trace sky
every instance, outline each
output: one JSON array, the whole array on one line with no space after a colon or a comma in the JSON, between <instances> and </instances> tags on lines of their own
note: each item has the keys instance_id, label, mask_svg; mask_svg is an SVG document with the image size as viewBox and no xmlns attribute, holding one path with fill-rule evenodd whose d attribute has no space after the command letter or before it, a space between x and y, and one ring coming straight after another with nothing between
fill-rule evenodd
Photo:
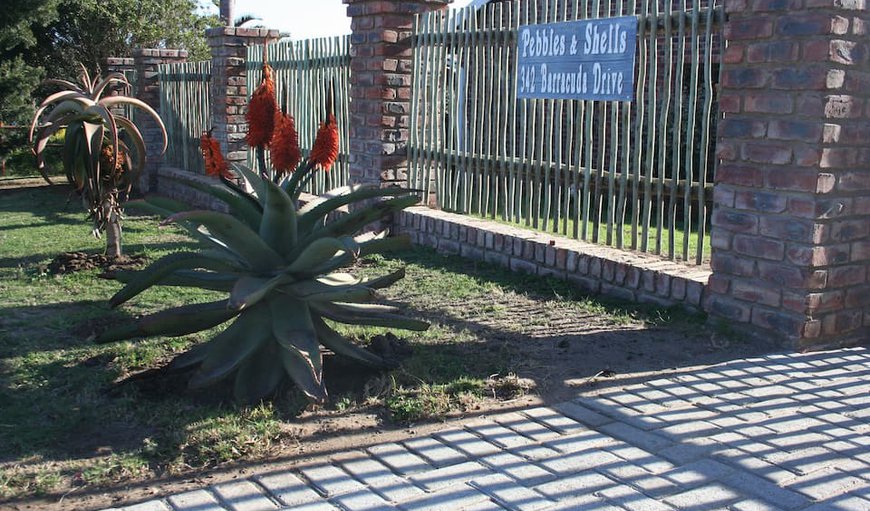
<instances>
[{"instance_id":1,"label":"sky","mask_svg":"<svg viewBox=\"0 0 870 511\"><path fill-rule=\"evenodd\" d=\"M246 14L251 14L262 19L261 24L269 28L275 28L285 32L289 32L293 39L303 39L346 34L350 32L350 20L346 15L346 5L340 0L236 0L235 13L236 17ZM463 7L472 0L454 0L450 7ZM217 12L217 8L211 7L211 1L205 0L200 5L208 5L213 12Z\"/></svg>"}]
</instances>

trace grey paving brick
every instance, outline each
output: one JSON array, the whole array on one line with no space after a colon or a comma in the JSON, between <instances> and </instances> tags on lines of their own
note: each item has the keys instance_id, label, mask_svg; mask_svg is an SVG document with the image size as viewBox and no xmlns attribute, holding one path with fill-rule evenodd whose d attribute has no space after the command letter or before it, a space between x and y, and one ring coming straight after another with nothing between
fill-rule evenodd
<instances>
[{"instance_id":1,"label":"grey paving brick","mask_svg":"<svg viewBox=\"0 0 870 511\"><path fill-rule=\"evenodd\" d=\"M340 509L340 508L325 501L315 502L301 504L288 509L295 511L344 511Z\"/></svg>"},{"instance_id":2,"label":"grey paving brick","mask_svg":"<svg viewBox=\"0 0 870 511\"><path fill-rule=\"evenodd\" d=\"M834 468L826 468L799 477L785 484L786 488L804 495L814 500L819 501L864 489L870 487L870 481L840 471Z\"/></svg>"},{"instance_id":3,"label":"grey paving brick","mask_svg":"<svg viewBox=\"0 0 870 511\"><path fill-rule=\"evenodd\" d=\"M625 510L608 503L602 498L592 494L586 494L571 497L561 500L553 506L545 509L548 511L623 511Z\"/></svg>"},{"instance_id":4,"label":"grey paving brick","mask_svg":"<svg viewBox=\"0 0 870 511\"><path fill-rule=\"evenodd\" d=\"M401 502L415 498L423 494L423 491L404 478L394 474L383 464L372 458L359 458L341 462L342 467L355 478L391 502Z\"/></svg>"},{"instance_id":5,"label":"grey paving brick","mask_svg":"<svg viewBox=\"0 0 870 511\"><path fill-rule=\"evenodd\" d=\"M491 423L469 427L468 430L488 441L497 445L507 448L514 448L532 444L532 440L496 423Z\"/></svg>"},{"instance_id":6,"label":"grey paving brick","mask_svg":"<svg viewBox=\"0 0 870 511\"><path fill-rule=\"evenodd\" d=\"M712 448L707 446L700 446L682 443L678 443L657 451L657 454L662 458L679 465L682 465L708 457Z\"/></svg>"},{"instance_id":7,"label":"grey paving brick","mask_svg":"<svg viewBox=\"0 0 870 511\"><path fill-rule=\"evenodd\" d=\"M708 485L713 483L734 472L732 468L720 462L710 459L705 459L693 462L664 473L660 476L679 484L685 488L690 488L695 486Z\"/></svg>"},{"instance_id":8,"label":"grey paving brick","mask_svg":"<svg viewBox=\"0 0 870 511\"><path fill-rule=\"evenodd\" d=\"M463 462L468 459L467 455L439 441L433 437L425 437L404 441L404 445L423 458L434 466L439 467Z\"/></svg>"},{"instance_id":9,"label":"grey paving brick","mask_svg":"<svg viewBox=\"0 0 870 511\"><path fill-rule=\"evenodd\" d=\"M601 471L613 480L626 483L639 490L645 494L654 497L659 497L676 493L680 490L680 486L676 483L670 480L652 474L638 466L627 463L606 468Z\"/></svg>"},{"instance_id":10,"label":"grey paving brick","mask_svg":"<svg viewBox=\"0 0 870 511\"><path fill-rule=\"evenodd\" d=\"M526 485L537 485L554 479L556 476L537 465L521 457L511 453L504 452L480 458L480 462L492 468L496 471L504 473L517 480L521 481Z\"/></svg>"},{"instance_id":11,"label":"grey paving brick","mask_svg":"<svg viewBox=\"0 0 870 511\"><path fill-rule=\"evenodd\" d=\"M786 509L798 509L811 503L804 496L789 490L783 488L760 477L745 471L738 471L721 478L721 482L736 490L740 491L746 495L758 498L783 507Z\"/></svg>"},{"instance_id":12,"label":"grey paving brick","mask_svg":"<svg viewBox=\"0 0 870 511\"><path fill-rule=\"evenodd\" d=\"M612 437L593 430L585 430L576 433L562 436L558 438L543 443L542 445L564 453L571 453L594 450L613 445L618 442Z\"/></svg>"},{"instance_id":13,"label":"grey paving brick","mask_svg":"<svg viewBox=\"0 0 870 511\"><path fill-rule=\"evenodd\" d=\"M213 492L226 507L232 511L267 511L278 509L278 505L264 494L260 487L249 481L245 480L219 484L212 487Z\"/></svg>"},{"instance_id":14,"label":"grey paving brick","mask_svg":"<svg viewBox=\"0 0 870 511\"><path fill-rule=\"evenodd\" d=\"M608 451L629 462L630 464L638 466L652 474L657 474L677 468L673 463L649 452L634 446L623 444L607 447Z\"/></svg>"},{"instance_id":15,"label":"grey paving brick","mask_svg":"<svg viewBox=\"0 0 870 511\"><path fill-rule=\"evenodd\" d=\"M221 506L213 495L205 490L200 489L168 497L167 500L172 507L178 511L224 511L225 508Z\"/></svg>"},{"instance_id":16,"label":"grey paving brick","mask_svg":"<svg viewBox=\"0 0 870 511\"><path fill-rule=\"evenodd\" d=\"M731 466L749 471L772 482L781 485L796 478L798 475L794 472L788 470L751 455L737 448L725 449L713 453L717 459Z\"/></svg>"},{"instance_id":17,"label":"grey paving brick","mask_svg":"<svg viewBox=\"0 0 870 511\"><path fill-rule=\"evenodd\" d=\"M767 502L753 499L749 499L743 500L731 505L731 509L734 511L782 511L781 508L775 506Z\"/></svg>"},{"instance_id":18,"label":"grey paving brick","mask_svg":"<svg viewBox=\"0 0 870 511\"><path fill-rule=\"evenodd\" d=\"M557 501L563 500L585 494L593 494L618 485L619 484L595 471L588 471L559 478L553 481L532 487L536 490L547 497Z\"/></svg>"},{"instance_id":19,"label":"grey paving brick","mask_svg":"<svg viewBox=\"0 0 870 511\"><path fill-rule=\"evenodd\" d=\"M485 501L490 501L489 497L477 489L461 483L424 496L418 499L401 504L399 508L405 511L444 511L451 510L464 511L480 505Z\"/></svg>"},{"instance_id":20,"label":"grey paving brick","mask_svg":"<svg viewBox=\"0 0 870 511\"><path fill-rule=\"evenodd\" d=\"M508 509L519 511L536 511L552 505L553 501L545 498L539 493L520 484L515 480L502 474L494 474L470 480L469 484L490 496L494 501Z\"/></svg>"},{"instance_id":21,"label":"grey paving brick","mask_svg":"<svg viewBox=\"0 0 870 511\"><path fill-rule=\"evenodd\" d=\"M119 511L171 511L169 505L161 500L152 500L141 503L121 508L119 508Z\"/></svg>"},{"instance_id":22,"label":"grey paving brick","mask_svg":"<svg viewBox=\"0 0 870 511\"><path fill-rule=\"evenodd\" d=\"M406 447L398 444L383 444L368 448L368 451L383 463L391 468L399 474L406 475L432 469L433 467L422 458L408 450Z\"/></svg>"},{"instance_id":23,"label":"grey paving brick","mask_svg":"<svg viewBox=\"0 0 870 511\"><path fill-rule=\"evenodd\" d=\"M508 451L514 454L530 460L539 461L553 458L562 454L559 452L546 446L531 444L510 449Z\"/></svg>"},{"instance_id":24,"label":"grey paving brick","mask_svg":"<svg viewBox=\"0 0 870 511\"><path fill-rule=\"evenodd\" d=\"M664 502L680 510L693 511L706 511L711 509L724 508L730 504L740 499L741 496L735 491L720 484L711 484L673 495L664 499Z\"/></svg>"},{"instance_id":25,"label":"grey paving brick","mask_svg":"<svg viewBox=\"0 0 870 511\"><path fill-rule=\"evenodd\" d=\"M301 474L319 491L328 497L331 497L345 493L364 489L363 485L352 477L346 472L330 464L321 464L300 469Z\"/></svg>"},{"instance_id":26,"label":"grey paving brick","mask_svg":"<svg viewBox=\"0 0 870 511\"><path fill-rule=\"evenodd\" d=\"M483 440L477 436L467 431L461 430L449 430L444 432L438 433L435 436L449 445L471 456L475 456L479 457L494 454L502 450L499 446Z\"/></svg>"},{"instance_id":27,"label":"grey paving brick","mask_svg":"<svg viewBox=\"0 0 870 511\"><path fill-rule=\"evenodd\" d=\"M538 407L525 410L522 413L527 416L553 430L563 434L570 434L582 431L587 430L587 426L567 416L552 408L544 407Z\"/></svg>"},{"instance_id":28,"label":"grey paving brick","mask_svg":"<svg viewBox=\"0 0 870 511\"><path fill-rule=\"evenodd\" d=\"M493 417L496 422L507 428L533 440L540 442L561 436L559 432L549 428L540 423L530 419L527 415L514 412L512 413L504 414Z\"/></svg>"},{"instance_id":29,"label":"grey paving brick","mask_svg":"<svg viewBox=\"0 0 870 511\"><path fill-rule=\"evenodd\" d=\"M492 469L477 462L470 462L463 463L421 473L411 476L410 479L416 484L420 485L428 491L433 491L453 485L461 484L474 478L482 477L493 473Z\"/></svg>"},{"instance_id":30,"label":"grey paving brick","mask_svg":"<svg viewBox=\"0 0 870 511\"><path fill-rule=\"evenodd\" d=\"M343 494L332 499L332 502L339 505L343 509L350 511L384 511L394 508L388 502L378 495L368 489L363 489Z\"/></svg>"},{"instance_id":31,"label":"grey paving brick","mask_svg":"<svg viewBox=\"0 0 870 511\"><path fill-rule=\"evenodd\" d=\"M283 472L268 474L255 478L271 495L284 505L291 506L296 506L312 502L316 502L321 500L321 496L312 489L303 481L293 474L288 471Z\"/></svg>"},{"instance_id":32,"label":"grey paving brick","mask_svg":"<svg viewBox=\"0 0 870 511\"><path fill-rule=\"evenodd\" d=\"M628 486L622 485L604 489L598 493L614 504L631 511L671 511L673 508L638 491Z\"/></svg>"},{"instance_id":33,"label":"grey paving brick","mask_svg":"<svg viewBox=\"0 0 870 511\"><path fill-rule=\"evenodd\" d=\"M604 415L577 402L563 402L553 407L566 416L588 426L600 426L613 421L614 419L606 415Z\"/></svg>"},{"instance_id":34,"label":"grey paving brick","mask_svg":"<svg viewBox=\"0 0 870 511\"><path fill-rule=\"evenodd\" d=\"M591 469L597 469L602 470L608 467L619 465L626 462L607 451L594 450L596 451L584 451L557 457L540 463L545 469L560 475L564 475L583 471Z\"/></svg>"},{"instance_id":35,"label":"grey paving brick","mask_svg":"<svg viewBox=\"0 0 870 511\"><path fill-rule=\"evenodd\" d=\"M653 452L660 450L673 444L667 439L649 432L641 430L623 422L614 422L600 427L600 431L607 434L626 441L640 448Z\"/></svg>"}]
</instances>

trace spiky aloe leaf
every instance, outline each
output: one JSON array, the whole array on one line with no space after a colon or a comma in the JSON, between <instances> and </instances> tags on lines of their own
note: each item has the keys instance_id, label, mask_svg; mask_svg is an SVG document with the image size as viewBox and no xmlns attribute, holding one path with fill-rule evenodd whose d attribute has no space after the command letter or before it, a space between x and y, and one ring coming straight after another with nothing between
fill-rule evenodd
<instances>
[{"instance_id":1,"label":"spiky aloe leaf","mask_svg":"<svg viewBox=\"0 0 870 511\"><path fill-rule=\"evenodd\" d=\"M234 163L230 163L231 168L238 174L251 186L255 193L260 204L264 205L264 198L266 194L266 187L265 180L245 166Z\"/></svg>"},{"instance_id":2,"label":"spiky aloe leaf","mask_svg":"<svg viewBox=\"0 0 870 511\"><path fill-rule=\"evenodd\" d=\"M228 304L229 307L236 310L241 310L257 303L265 297L277 287L290 282L293 282L293 278L287 275L280 275L270 278L264 278L249 276L242 277L236 283L231 292Z\"/></svg>"},{"instance_id":3,"label":"spiky aloe leaf","mask_svg":"<svg viewBox=\"0 0 870 511\"><path fill-rule=\"evenodd\" d=\"M390 286L405 277L405 268L401 268L387 275L375 278L368 278L363 280L363 283L367 286L373 289L382 289Z\"/></svg>"},{"instance_id":4,"label":"spiky aloe leaf","mask_svg":"<svg viewBox=\"0 0 870 511\"><path fill-rule=\"evenodd\" d=\"M135 173L141 173L144 169L146 158L146 148L143 137L137 126L129 119L116 114L115 119L118 126L126 131L128 140L132 143L136 150L136 159L133 168Z\"/></svg>"},{"instance_id":5,"label":"spiky aloe leaf","mask_svg":"<svg viewBox=\"0 0 870 511\"><path fill-rule=\"evenodd\" d=\"M254 403L273 393L285 374L283 362L284 352L279 345L270 342L265 344L240 367L234 383L234 397L238 403Z\"/></svg>"},{"instance_id":6,"label":"spiky aloe leaf","mask_svg":"<svg viewBox=\"0 0 870 511\"><path fill-rule=\"evenodd\" d=\"M282 257L286 257L291 253L297 242L297 222L295 205L289 196L279 187L269 180L263 180L265 190L264 209L261 222L259 226L259 234L266 243Z\"/></svg>"},{"instance_id":7,"label":"spiky aloe leaf","mask_svg":"<svg viewBox=\"0 0 870 511\"><path fill-rule=\"evenodd\" d=\"M191 287L215 291L230 292L239 278L239 274L235 273L224 273L208 271L190 270L176 270L169 275L161 279L159 285L164 286ZM119 270L114 273L114 279L122 283L127 284L137 279L144 270L140 271L131 271Z\"/></svg>"},{"instance_id":8,"label":"spiky aloe leaf","mask_svg":"<svg viewBox=\"0 0 870 511\"><path fill-rule=\"evenodd\" d=\"M375 299L374 291L363 285L333 285L318 279L315 280L308 280L284 286L279 290L295 297L312 302L330 302L334 301L343 302L368 302Z\"/></svg>"},{"instance_id":9,"label":"spiky aloe leaf","mask_svg":"<svg viewBox=\"0 0 870 511\"><path fill-rule=\"evenodd\" d=\"M216 339L211 340L194 346L187 351L173 358L167 366L167 369L172 370L182 370L200 364L208 355Z\"/></svg>"},{"instance_id":10,"label":"spiky aloe leaf","mask_svg":"<svg viewBox=\"0 0 870 511\"><path fill-rule=\"evenodd\" d=\"M175 214L188 210L189 206L184 203L163 197L157 196L148 196L143 199L132 200L125 203L125 207L142 210L165 217L169 217Z\"/></svg>"},{"instance_id":11,"label":"spiky aloe leaf","mask_svg":"<svg viewBox=\"0 0 870 511\"><path fill-rule=\"evenodd\" d=\"M286 273L293 274L310 272L319 266L324 264L339 252L347 251L347 244L335 238L321 238L308 245L293 261L287 268Z\"/></svg>"},{"instance_id":12,"label":"spiky aloe leaf","mask_svg":"<svg viewBox=\"0 0 870 511\"><path fill-rule=\"evenodd\" d=\"M353 262L357 258L364 257L371 254L394 250L402 250L410 247L410 238L405 235L388 238L375 238L358 244L354 253L346 252L338 254L319 266L311 270L310 274L319 274L330 273L338 269L345 267Z\"/></svg>"},{"instance_id":13,"label":"spiky aloe leaf","mask_svg":"<svg viewBox=\"0 0 870 511\"><path fill-rule=\"evenodd\" d=\"M317 334L321 344L338 355L349 357L374 367L389 367L391 364L373 353L358 346L335 331L320 317L315 315L313 318L313 323Z\"/></svg>"},{"instance_id":14,"label":"spiky aloe leaf","mask_svg":"<svg viewBox=\"0 0 870 511\"><path fill-rule=\"evenodd\" d=\"M147 104L138 99L120 95L102 98L99 103L104 107L109 110L114 107L118 106L129 105L137 107L149 115L156 123L160 129L162 137L162 147L161 154L166 151L168 144L167 132L162 120L157 112Z\"/></svg>"},{"instance_id":15,"label":"spiky aloe leaf","mask_svg":"<svg viewBox=\"0 0 870 511\"><path fill-rule=\"evenodd\" d=\"M328 319L342 323L360 325L389 327L417 331L424 331L429 328L429 324L422 321L410 319L397 314L384 312L367 312L351 306L358 306L362 304L339 304L312 302L311 306L314 311Z\"/></svg>"},{"instance_id":16,"label":"spiky aloe leaf","mask_svg":"<svg viewBox=\"0 0 870 511\"><path fill-rule=\"evenodd\" d=\"M177 307L139 318L136 322L106 331L96 338L96 343L105 343L140 337L159 335L174 336L185 335L214 327L236 316L239 312L229 310L226 306L226 300L188 305Z\"/></svg>"},{"instance_id":17,"label":"spiky aloe leaf","mask_svg":"<svg viewBox=\"0 0 870 511\"><path fill-rule=\"evenodd\" d=\"M238 270L238 268L233 268L224 261L209 258L199 253L181 252L167 255L159 259L138 275L137 279L128 284L114 295L110 300L110 306L114 308L132 298L153 285L159 282L179 269L206 269L218 271L229 271Z\"/></svg>"},{"instance_id":18,"label":"spiky aloe leaf","mask_svg":"<svg viewBox=\"0 0 870 511\"><path fill-rule=\"evenodd\" d=\"M304 364L292 363L292 358L288 361L292 372L288 370L288 374L310 398L319 401L324 401L327 397L325 388L322 381L322 358L308 303L286 295L278 295L269 302L272 313L272 328L275 338L282 347Z\"/></svg>"},{"instance_id":19,"label":"spiky aloe leaf","mask_svg":"<svg viewBox=\"0 0 870 511\"><path fill-rule=\"evenodd\" d=\"M262 209L253 206L249 200L230 188L217 184L208 184L202 183L192 178L181 177L180 180L190 187L208 194L220 200L229 206L231 213L245 222L251 229L255 231L259 230L263 215Z\"/></svg>"},{"instance_id":20,"label":"spiky aloe leaf","mask_svg":"<svg viewBox=\"0 0 870 511\"><path fill-rule=\"evenodd\" d=\"M253 231L246 225L232 216L226 214L202 210L196 210L176 214L166 219L163 223L186 221L201 224L218 240L249 263L255 270L264 271L281 266L282 258L273 250Z\"/></svg>"},{"instance_id":21,"label":"spiky aloe leaf","mask_svg":"<svg viewBox=\"0 0 870 511\"><path fill-rule=\"evenodd\" d=\"M324 227L313 232L300 241L299 247L305 247L321 238L332 237L339 237L351 235L371 223L393 212L398 211L419 202L419 198L415 196L407 196L379 202L369 207L349 214L330 223ZM292 260L296 253L290 255L288 259Z\"/></svg>"},{"instance_id":22,"label":"spiky aloe leaf","mask_svg":"<svg viewBox=\"0 0 870 511\"><path fill-rule=\"evenodd\" d=\"M271 324L271 316L269 308L265 303L252 308L241 315L228 327L214 338L209 344L208 353L197 370L189 381L189 387L194 388L200 388L226 377L235 370L253 353L263 345L271 343L272 334L267 325Z\"/></svg>"},{"instance_id":23,"label":"spiky aloe leaf","mask_svg":"<svg viewBox=\"0 0 870 511\"><path fill-rule=\"evenodd\" d=\"M262 214L263 210L263 206L256 197L254 197L246 190L237 184L231 179L229 179L225 176L221 175L220 178L222 183L228 188L239 196L246 200L250 206Z\"/></svg>"},{"instance_id":24,"label":"spiky aloe leaf","mask_svg":"<svg viewBox=\"0 0 870 511\"><path fill-rule=\"evenodd\" d=\"M307 205L299 210L299 232L309 233L318 223L323 221L329 214L346 205L365 200L376 198L405 196L412 192L411 190L396 188L382 188L370 186L354 189L347 186L347 193L343 193L335 197L320 202L313 206Z\"/></svg>"}]
</instances>

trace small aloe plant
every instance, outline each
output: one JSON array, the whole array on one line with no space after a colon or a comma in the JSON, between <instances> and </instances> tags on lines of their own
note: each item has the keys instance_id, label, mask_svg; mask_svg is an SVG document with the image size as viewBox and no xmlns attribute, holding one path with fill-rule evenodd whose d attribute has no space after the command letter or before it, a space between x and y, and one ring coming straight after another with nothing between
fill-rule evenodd
<instances>
[{"instance_id":1,"label":"small aloe plant","mask_svg":"<svg viewBox=\"0 0 870 511\"><path fill-rule=\"evenodd\" d=\"M179 336L204 330L232 321L229 326L210 340L178 356L168 366L172 369L195 368L188 386L197 389L232 376L237 401L252 402L272 394L283 379L290 378L313 402L324 402L328 398L323 379L322 348L371 366L387 367L390 363L339 334L333 323L425 330L429 324L397 314L396 308L373 303L378 289L386 288L405 276L403 269L375 278L357 278L343 269L362 256L411 246L408 238L369 233L358 234L364 227L419 201L413 190L367 186L343 186L297 208L301 185L318 168L330 168L338 150L333 117L323 124L308 159L280 185L243 166L230 166L254 191L250 193L223 174L224 161L206 163L222 180L208 185L191 180L189 184L228 204L229 213L188 209L185 205L161 198L147 198L137 204L167 217L164 223L177 223L209 247L199 252L181 252L168 255L140 272L121 273L118 278L127 284L110 300L113 307L125 302L152 286L190 286L225 292L229 296L215 302L186 305L149 315L100 335L98 343L156 335ZM364 203L369 205L336 218L334 213L345 206ZM212 155L215 144L204 136L203 149Z\"/></svg>"},{"instance_id":2,"label":"small aloe plant","mask_svg":"<svg viewBox=\"0 0 870 511\"><path fill-rule=\"evenodd\" d=\"M111 257L121 257L121 201L129 193L145 164L146 147L140 131L131 119L113 111L114 108L127 105L139 108L154 119L162 134L164 152L167 144L166 130L158 114L143 101L123 95L104 95L114 84L129 85L125 77L118 73L111 73L102 78L98 76L91 78L86 68L82 66L78 84L63 80L47 80L45 84L59 86L62 90L47 97L40 105L33 118L30 130L30 139L34 146L38 170L49 183L45 153L50 138L63 130L64 143L62 151L63 168L68 181L82 197L85 206L93 223L93 234L97 237L106 232L107 254Z\"/></svg>"}]
</instances>

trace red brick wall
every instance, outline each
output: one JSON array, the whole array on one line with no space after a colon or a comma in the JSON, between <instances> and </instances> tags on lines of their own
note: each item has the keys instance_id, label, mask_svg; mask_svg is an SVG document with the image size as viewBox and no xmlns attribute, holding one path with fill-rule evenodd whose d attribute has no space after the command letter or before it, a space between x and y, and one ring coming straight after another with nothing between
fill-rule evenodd
<instances>
[{"instance_id":1,"label":"red brick wall","mask_svg":"<svg viewBox=\"0 0 870 511\"><path fill-rule=\"evenodd\" d=\"M136 71L136 97L150 106L159 113L160 107L158 69L159 64L187 61L187 51L174 49L135 49L133 53L133 64ZM162 159L162 135L155 121L145 114L137 116L136 120L146 145L146 165L140 180L139 191L144 193L156 188L157 180L157 169Z\"/></svg>"},{"instance_id":2,"label":"red brick wall","mask_svg":"<svg viewBox=\"0 0 870 511\"><path fill-rule=\"evenodd\" d=\"M352 182L388 186L396 184L404 185L407 178L407 148L410 107L412 58L411 39L414 14L444 8L452 0L417 0L398 2L378 0L343 0L347 7L348 16L352 18L351 55L351 76L350 177Z\"/></svg>"},{"instance_id":3,"label":"red brick wall","mask_svg":"<svg viewBox=\"0 0 870 511\"><path fill-rule=\"evenodd\" d=\"M220 142L229 162L245 163L247 156L247 147L244 140L247 132L247 124L245 118L247 99L246 70L247 46L266 43L277 40L280 34L278 30L259 28L220 27L206 30L208 42L212 55L212 70L211 99L213 136Z\"/></svg>"},{"instance_id":4,"label":"red brick wall","mask_svg":"<svg viewBox=\"0 0 870 511\"><path fill-rule=\"evenodd\" d=\"M712 268L706 307L712 314L767 329L796 342L799 347L819 347L870 342L870 131L870 70L866 30L870 17L863 0L725 0L728 19L724 32L728 45L723 58L720 110L724 117L719 126L717 151L721 161L717 174L711 235L713 239Z\"/></svg>"}]
</instances>

